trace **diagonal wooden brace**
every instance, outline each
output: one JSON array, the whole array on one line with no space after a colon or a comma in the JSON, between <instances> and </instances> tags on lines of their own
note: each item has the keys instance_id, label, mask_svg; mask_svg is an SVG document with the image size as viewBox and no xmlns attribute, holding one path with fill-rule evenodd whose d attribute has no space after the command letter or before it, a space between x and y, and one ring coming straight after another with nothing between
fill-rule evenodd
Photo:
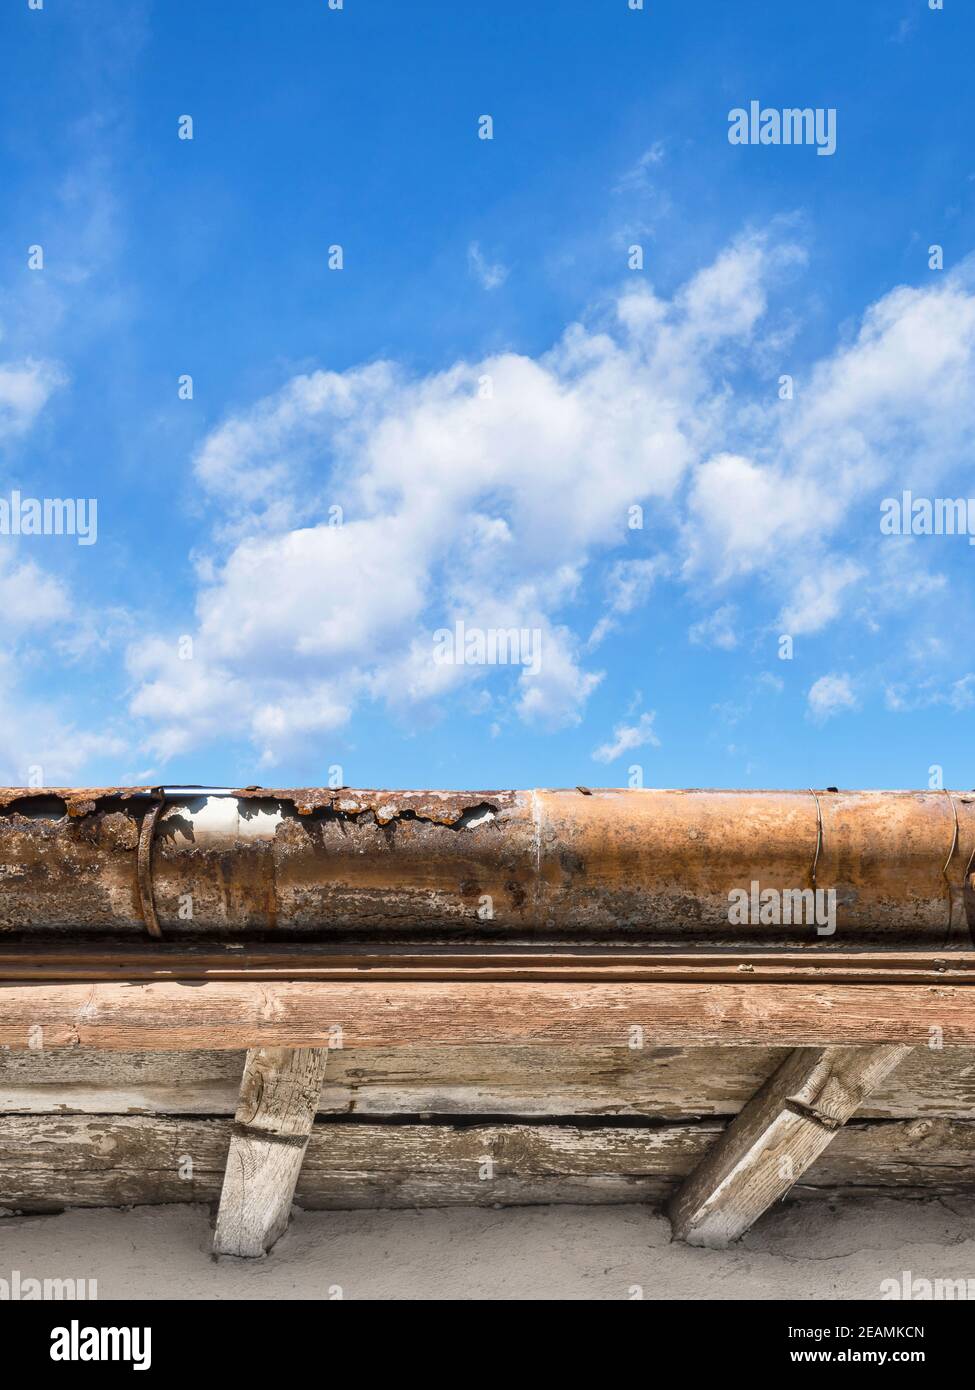
<instances>
[{"instance_id":1,"label":"diagonal wooden brace","mask_svg":"<svg viewBox=\"0 0 975 1390\"><path fill-rule=\"evenodd\" d=\"M796 1049L790 1055L733 1121L672 1199L669 1210L675 1240L720 1249L739 1237L775 1202L781 1198L820 1155L863 1101L912 1050L906 1045L834 1047Z\"/></svg>"}]
</instances>

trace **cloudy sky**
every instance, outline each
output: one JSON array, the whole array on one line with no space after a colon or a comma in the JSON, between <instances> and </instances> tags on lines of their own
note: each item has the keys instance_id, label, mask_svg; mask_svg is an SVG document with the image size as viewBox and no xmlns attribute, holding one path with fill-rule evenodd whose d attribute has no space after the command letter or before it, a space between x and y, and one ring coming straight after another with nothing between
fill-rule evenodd
<instances>
[{"instance_id":1,"label":"cloudy sky","mask_svg":"<svg viewBox=\"0 0 975 1390\"><path fill-rule=\"evenodd\" d=\"M438 0L234 0L7 0L0 16L0 499L95 498L98 537L0 534L0 780L14 784L117 781L475 787L550 785L879 786L975 785L975 654L971 649L974 550L966 536L882 532L883 499L975 497L975 8L964 0L821 0L814 6L708 0L501 0L453 6ZM729 112L753 103L835 111L836 146L729 143ZM443 661L443 634L466 636L524 630L519 661Z\"/></svg>"}]
</instances>

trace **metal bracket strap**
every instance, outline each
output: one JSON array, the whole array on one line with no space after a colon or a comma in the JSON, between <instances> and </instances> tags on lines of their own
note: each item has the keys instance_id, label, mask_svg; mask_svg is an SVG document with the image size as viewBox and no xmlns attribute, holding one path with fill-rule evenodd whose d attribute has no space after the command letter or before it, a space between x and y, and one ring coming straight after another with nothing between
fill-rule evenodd
<instances>
[{"instance_id":1,"label":"metal bracket strap","mask_svg":"<svg viewBox=\"0 0 975 1390\"><path fill-rule=\"evenodd\" d=\"M163 935L155 908L152 881L152 846L155 827L166 800L165 793L160 790L154 794L159 798L143 818L139 839L137 864L138 870L138 887L143 918L149 935L161 939Z\"/></svg>"}]
</instances>

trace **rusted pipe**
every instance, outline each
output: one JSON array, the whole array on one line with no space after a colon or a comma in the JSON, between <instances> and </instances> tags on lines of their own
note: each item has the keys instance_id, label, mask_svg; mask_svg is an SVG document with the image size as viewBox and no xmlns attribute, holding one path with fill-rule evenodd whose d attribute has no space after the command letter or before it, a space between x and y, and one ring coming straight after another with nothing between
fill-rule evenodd
<instances>
[{"instance_id":1,"label":"rusted pipe","mask_svg":"<svg viewBox=\"0 0 975 1390\"><path fill-rule=\"evenodd\" d=\"M660 945L835 947L868 944L971 949L975 908L970 876L975 849L975 795L957 792L580 790L457 793L247 788L213 794L189 789L167 790L148 845L151 901L164 938L238 937L555 940L641 940ZM140 891L139 844L160 789L112 788L37 791L0 788L0 933L145 936L153 924L147 919L145 871ZM810 922L731 921L728 895L758 887L783 894L815 888L835 894L835 934L825 938Z\"/></svg>"}]
</instances>

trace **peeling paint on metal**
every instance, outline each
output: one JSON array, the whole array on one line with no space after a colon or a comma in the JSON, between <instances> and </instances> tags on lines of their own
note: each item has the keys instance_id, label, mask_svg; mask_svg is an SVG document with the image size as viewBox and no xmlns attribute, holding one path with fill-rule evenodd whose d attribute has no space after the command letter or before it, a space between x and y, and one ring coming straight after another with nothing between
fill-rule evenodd
<instances>
[{"instance_id":1,"label":"peeling paint on metal","mask_svg":"<svg viewBox=\"0 0 975 1390\"><path fill-rule=\"evenodd\" d=\"M975 922L975 802L968 796L938 792L683 791L675 790L394 791L341 788L276 789L252 786L237 790L181 788L168 794L153 837L152 890L161 925L168 937L376 938L481 940L644 939L656 944L817 947L874 944L944 948L970 947L969 922ZM137 869L139 833L160 789L107 786L87 789L0 789L0 932L126 935L145 932ZM810 887L813 872L818 886L836 893L838 934L829 944L801 928L728 925L728 892L756 881L781 890Z\"/></svg>"}]
</instances>

